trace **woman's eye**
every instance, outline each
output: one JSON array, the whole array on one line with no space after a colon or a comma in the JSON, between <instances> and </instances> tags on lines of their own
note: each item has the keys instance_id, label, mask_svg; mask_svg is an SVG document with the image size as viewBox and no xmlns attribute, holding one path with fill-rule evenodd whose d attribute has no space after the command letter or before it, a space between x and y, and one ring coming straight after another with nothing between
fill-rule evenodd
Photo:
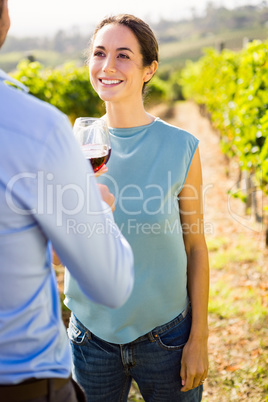
<instances>
[{"instance_id":1,"label":"woman's eye","mask_svg":"<svg viewBox=\"0 0 268 402\"><path fill-rule=\"evenodd\" d=\"M100 51L96 51L94 54L94 56L99 57L104 57L104 53Z\"/></svg>"},{"instance_id":2,"label":"woman's eye","mask_svg":"<svg viewBox=\"0 0 268 402\"><path fill-rule=\"evenodd\" d=\"M119 54L118 57L121 58L129 59L129 56L125 54Z\"/></svg>"}]
</instances>

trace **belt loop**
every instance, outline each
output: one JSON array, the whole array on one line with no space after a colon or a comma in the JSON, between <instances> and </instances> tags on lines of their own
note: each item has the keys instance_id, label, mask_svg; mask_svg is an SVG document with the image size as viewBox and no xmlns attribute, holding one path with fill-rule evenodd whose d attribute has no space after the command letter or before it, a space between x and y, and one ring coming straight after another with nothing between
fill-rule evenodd
<instances>
[{"instance_id":1,"label":"belt loop","mask_svg":"<svg viewBox=\"0 0 268 402\"><path fill-rule=\"evenodd\" d=\"M155 336L154 336L152 331L151 331L147 333L148 338L150 342L155 342Z\"/></svg>"}]
</instances>

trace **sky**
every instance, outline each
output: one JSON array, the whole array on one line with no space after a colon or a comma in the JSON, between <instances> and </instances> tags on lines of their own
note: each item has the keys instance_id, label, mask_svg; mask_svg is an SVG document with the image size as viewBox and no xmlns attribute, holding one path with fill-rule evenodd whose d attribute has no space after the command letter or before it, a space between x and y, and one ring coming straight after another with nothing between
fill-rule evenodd
<instances>
[{"instance_id":1,"label":"sky","mask_svg":"<svg viewBox=\"0 0 268 402\"><path fill-rule=\"evenodd\" d=\"M9 6L11 21L11 27L8 34L21 37L26 36L49 36L53 35L60 30L67 30L76 27L83 33L95 26L97 22L108 15L120 13L131 13L144 20L148 23L157 22L162 18L167 19L173 19L177 20L191 17L193 7L198 14L205 10L207 3L209 2L216 6L224 6L231 8L248 4L253 5L260 4L262 0L159 0L72 0L9 0Z\"/></svg>"}]
</instances>

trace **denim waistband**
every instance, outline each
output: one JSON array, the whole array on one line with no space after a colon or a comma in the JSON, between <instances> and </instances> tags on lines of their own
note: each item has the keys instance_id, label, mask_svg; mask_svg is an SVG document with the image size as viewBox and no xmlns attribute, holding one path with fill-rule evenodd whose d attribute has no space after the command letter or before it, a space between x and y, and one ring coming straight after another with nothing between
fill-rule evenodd
<instances>
[{"instance_id":1,"label":"denim waistband","mask_svg":"<svg viewBox=\"0 0 268 402\"><path fill-rule=\"evenodd\" d=\"M146 340L155 341L155 337L159 334L160 334L174 327L186 317L191 308L190 302L189 301L186 307L180 314L170 321L162 325L155 327L154 329L147 333L128 343L135 343L140 342ZM75 322L76 321L80 325L87 334L88 338L91 338L92 332L81 323L74 313L72 313L72 316Z\"/></svg>"},{"instance_id":2,"label":"denim waistband","mask_svg":"<svg viewBox=\"0 0 268 402\"><path fill-rule=\"evenodd\" d=\"M174 327L180 322L184 319L190 310L191 307L189 301L185 309L176 317L170 321L162 325L156 327L151 331L133 341L134 343L149 339L151 341L155 341L155 337L159 334L160 334Z\"/></svg>"}]
</instances>

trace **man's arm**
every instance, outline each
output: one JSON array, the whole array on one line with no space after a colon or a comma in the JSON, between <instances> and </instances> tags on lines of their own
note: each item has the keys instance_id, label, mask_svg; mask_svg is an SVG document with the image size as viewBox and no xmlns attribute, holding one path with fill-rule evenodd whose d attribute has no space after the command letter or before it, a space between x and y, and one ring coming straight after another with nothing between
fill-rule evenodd
<instances>
[{"instance_id":1,"label":"man's arm","mask_svg":"<svg viewBox=\"0 0 268 402\"><path fill-rule=\"evenodd\" d=\"M133 255L130 246L119 230L114 221L112 212L107 203L103 202L91 167L85 159L74 137L69 123L64 118L53 134L48 139L38 183L39 195L37 202L37 206L43 213L37 213L36 217L46 235L51 241L55 250L61 261L68 269L86 295L93 301L115 308L120 306L126 301L130 294L133 286Z\"/></svg>"}]
</instances>

